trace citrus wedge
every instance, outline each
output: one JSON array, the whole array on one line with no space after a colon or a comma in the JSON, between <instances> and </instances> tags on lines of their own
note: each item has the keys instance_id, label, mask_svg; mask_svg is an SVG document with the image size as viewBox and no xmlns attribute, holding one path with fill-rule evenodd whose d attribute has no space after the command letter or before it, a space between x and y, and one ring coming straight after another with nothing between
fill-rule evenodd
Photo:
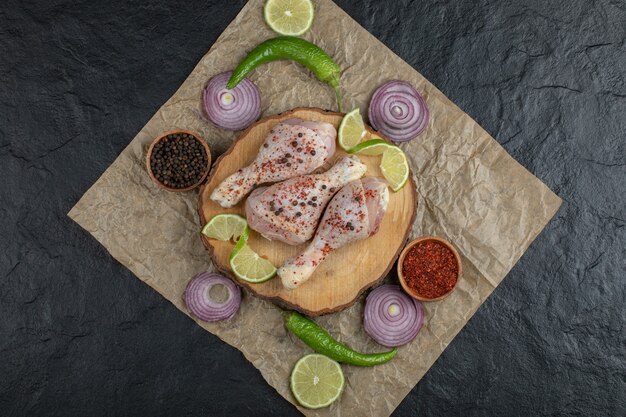
<instances>
[{"instance_id":1,"label":"citrus wedge","mask_svg":"<svg viewBox=\"0 0 626 417\"><path fill-rule=\"evenodd\" d=\"M216 216L215 216L203 227L202 232L206 237L223 241L226 241L232 239L237 240L247 226L246 220L241 216L233 214L221 214Z\"/></svg>"},{"instance_id":2,"label":"citrus wedge","mask_svg":"<svg viewBox=\"0 0 626 417\"><path fill-rule=\"evenodd\" d=\"M229 259L230 266L233 272L238 278L251 283L260 283L268 280L274 277L277 271L276 267L266 259L262 258L247 245L247 241L249 236L249 228L246 226L231 253Z\"/></svg>"},{"instance_id":3,"label":"citrus wedge","mask_svg":"<svg viewBox=\"0 0 626 417\"><path fill-rule=\"evenodd\" d=\"M400 148L396 147L385 150L383 154L380 165L381 172L390 185L393 191L398 191L407 183L410 173L408 162L405 154Z\"/></svg>"},{"instance_id":4,"label":"citrus wedge","mask_svg":"<svg viewBox=\"0 0 626 417\"><path fill-rule=\"evenodd\" d=\"M341 122L338 132L338 141L340 146L346 151L350 150L359 144L366 133L366 132L363 120L360 114L359 108L356 108L345 115Z\"/></svg>"}]
</instances>

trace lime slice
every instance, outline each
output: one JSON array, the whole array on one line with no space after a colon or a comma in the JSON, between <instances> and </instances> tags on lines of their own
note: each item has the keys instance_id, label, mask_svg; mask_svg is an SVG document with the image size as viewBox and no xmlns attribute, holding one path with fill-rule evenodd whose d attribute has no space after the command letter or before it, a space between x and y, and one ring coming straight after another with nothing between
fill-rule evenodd
<instances>
[{"instance_id":1,"label":"lime slice","mask_svg":"<svg viewBox=\"0 0 626 417\"><path fill-rule=\"evenodd\" d=\"M241 216L233 214L222 214L215 216L206 224L202 230L202 233L209 238L225 241L232 239L236 240L243 232L247 225L246 220Z\"/></svg>"},{"instance_id":2,"label":"lime slice","mask_svg":"<svg viewBox=\"0 0 626 417\"><path fill-rule=\"evenodd\" d=\"M339 145L346 151L351 149L360 143L366 132L363 120L360 114L359 107L347 113L343 118L339 127L338 136Z\"/></svg>"},{"instance_id":3,"label":"lime slice","mask_svg":"<svg viewBox=\"0 0 626 417\"><path fill-rule=\"evenodd\" d=\"M229 258L230 266L234 274L239 278L245 281L253 283L260 283L268 280L274 277L277 271L276 267L266 259L262 258L247 245L249 233L247 226L232 251Z\"/></svg>"},{"instance_id":4,"label":"lime slice","mask_svg":"<svg viewBox=\"0 0 626 417\"><path fill-rule=\"evenodd\" d=\"M268 0L264 7L264 14L265 20L269 27L276 32L282 35L298 36L303 34L308 31L312 24L314 16L314 9L311 0Z\"/></svg>"},{"instance_id":5,"label":"lime slice","mask_svg":"<svg viewBox=\"0 0 626 417\"><path fill-rule=\"evenodd\" d=\"M408 162L404 153L399 147L394 147L385 151L383 154L380 166L383 175L390 184L393 191L398 191L406 184L410 175Z\"/></svg>"},{"instance_id":6,"label":"lime slice","mask_svg":"<svg viewBox=\"0 0 626 417\"><path fill-rule=\"evenodd\" d=\"M373 139L360 143L348 151L349 154L361 153L359 154L374 156L383 154L387 150L391 148L396 148L398 147L388 142L381 139Z\"/></svg>"},{"instance_id":7,"label":"lime slice","mask_svg":"<svg viewBox=\"0 0 626 417\"><path fill-rule=\"evenodd\" d=\"M339 397L343 389L344 383L344 376L339 363L321 354L310 354L301 358L294 367L291 374L290 383L292 392L297 401L304 407L314 409L325 407L329 405Z\"/></svg>"}]
</instances>

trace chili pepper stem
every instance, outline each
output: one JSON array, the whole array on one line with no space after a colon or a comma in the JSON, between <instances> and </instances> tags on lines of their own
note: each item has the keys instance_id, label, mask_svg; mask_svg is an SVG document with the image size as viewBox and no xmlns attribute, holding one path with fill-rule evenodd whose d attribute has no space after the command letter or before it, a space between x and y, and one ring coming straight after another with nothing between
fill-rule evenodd
<instances>
[{"instance_id":1,"label":"chili pepper stem","mask_svg":"<svg viewBox=\"0 0 626 417\"><path fill-rule=\"evenodd\" d=\"M343 112L342 107L342 95L339 87L338 86L334 88L335 90L337 103L338 105L338 110L339 112Z\"/></svg>"},{"instance_id":2,"label":"chili pepper stem","mask_svg":"<svg viewBox=\"0 0 626 417\"><path fill-rule=\"evenodd\" d=\"M328 82L329 85L334 89L339 112L343 112L342 97L342 95L340 87L340 83L339 79L340 75L335 74Z\"/></svg>"}]
</instances>

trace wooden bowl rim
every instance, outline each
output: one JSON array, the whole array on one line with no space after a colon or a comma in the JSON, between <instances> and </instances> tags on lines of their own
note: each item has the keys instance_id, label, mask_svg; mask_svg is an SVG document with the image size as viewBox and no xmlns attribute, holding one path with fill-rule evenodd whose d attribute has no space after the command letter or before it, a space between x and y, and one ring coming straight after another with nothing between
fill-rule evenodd
<instances>
[{"instance_id":1,"label":"wooden bowl rim","mask_svg":"<svg viewBox=\"0 0 626 417\"><path fill-rule=\"evenodd\" d=\"M174 129L162 133L153 140L150 145L146 154L146 168L151 179L158 187L171 192L183 192L190 191L200 186L205 180L210 172L212 159L210 149L204 138L195 132L183 129ZM175 188L167 186L160 182L155 176L151 168L150 163L151 156L155 145L161 140L172 134L189 134L191 135L202 144L207 154L207 158L206 171L197 183L185 188Z\"/></svg>"},{"instance_id":2,"label":"wooden bowl rim","mask_svg":"<svg viewBox=\"0 0 626 417\"><path fill-rule=\"evenodd\" d=\"M397 269L398 278L402 287L407 294L418 301L429 302L442 300L450 295L456 288L462 276L462 263L461 258L456 248L448 241L442 238L435 236L423 236L409 242L405 247L398 258ZM427 298L415 293L405 282L405 278L402 272L402 265L405 257L411 248L420 243L428 240L439 242L451 250L457 262L458 271L456 283L450 291L436 298Z\"/></svg>"}]
</instances>

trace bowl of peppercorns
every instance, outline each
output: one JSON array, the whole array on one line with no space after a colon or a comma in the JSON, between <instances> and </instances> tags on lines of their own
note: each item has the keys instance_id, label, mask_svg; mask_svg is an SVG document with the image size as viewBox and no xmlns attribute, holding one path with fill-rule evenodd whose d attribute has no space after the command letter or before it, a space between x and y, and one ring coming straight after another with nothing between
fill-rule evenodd
<instances>
[{"instance_id":1,"label":"bowl of peppercorns","mask_svg":"<svg viewBox=\"0 0 626 417\"><path fill-rule=\"evenodd\" d=\"M210 149L204 140L196 133L185 130L174 130L163 133L152 141L147 153L146 160L148 173L155 184L166 190L174 192L182 192L189 191L199 186L206 178L210 170L211 156Z\"/></svg>"}]
</instances>

